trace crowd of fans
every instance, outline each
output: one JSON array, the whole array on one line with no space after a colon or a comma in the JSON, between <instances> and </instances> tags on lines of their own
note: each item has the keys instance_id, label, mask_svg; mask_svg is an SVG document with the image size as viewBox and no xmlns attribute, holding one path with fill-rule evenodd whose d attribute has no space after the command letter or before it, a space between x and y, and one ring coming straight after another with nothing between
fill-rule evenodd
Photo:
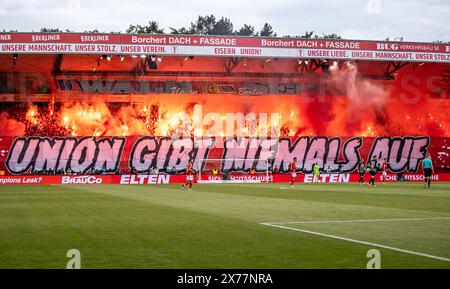
<instances>
[{"instance_id":1,"label":"crowd of fans","mask_svg":"<svg viewBox=\"0 0 450 289\"><path fill-rule=\"evenodd\" d=\"M150 108L145 107L145 109L142 109L140 113L137 118L142 121L145 125L149 132L149 133L154 135L156 133L159 119L159 107L155 105L151 105Z\"/></svg>"},{"instance_id":2,"label":"crowd of fans","mask_svg":"<svg viewBox=\"0 0 450 289\"><path fill-rule=\"evenodd\" d=\"M60 118L59 114L53 111L57 111L58 107L51 109L49 108L48 104L40 105L39 104L35 105L37 110L32 117L26 115L30 107L25 103L21 104L2 104L0 111L4 111L8 113L9 117L25 125L25 130L22 134L26 136L71 136L71 130L60 124Z\"/></svg>"},{"instance_id":3,"label":"crowd of fans","mask_svg":"<svg viewBox=\"0 0 450 289\"><path fill-rule=\"evenodd\" d=\"M173 115L169 115L161 112L158 105L147 105L139 108L135 107L124 107L111 104L108 107L108 117L118 118L119 122L112 122L108 119L95 119L96 125L91 127L89 121L84 121L83 126L77 127L72 120L64 122L62 115L62 104L56 103L52 105L48 103L35 103L31 105L27 103L0 103L0 113L5 112L8 114L8 118L20 124L20 131L14 131L15 135L26 136L45 136L49 137L60 136L76 136L82 127L87 128L80 131L84 134L90 134L95 135L107 133L112 133L116 135L127 135L140 134L166 136L195 136L193 121L186 113L173 119ZM258 135L258 128L256 123L248 122L243 133L246 135ZM292 132L286 124L279 129L279 135L283 137L291 134ZM270 128L266 136L273 136L278 135L275 128ZM162 126L162 120L170 124ZM108 127L111 123L114 123L110 131ZM138 121L127 123L131 119ZM78 116L77 117L84 118L84 115ZM97 126L102 129L97 131ZM129 127L121 124L129 124ZM114 129L115 126L121 129ZM165 130L161 129L165 126Z\"/></svg>"},{"instance_id":4,"label":"crowd of fans","mask_svg":"<svg viewBox=\"0 0 450 289\"><path fill-rule=\"evenodd\" d=\"M25 135L28 136L70 136L72 131L63 126L59 125L59 118L55 114L51 114L47 112L39 115L35 122L31 122L25 119L24 122L26 124Z\"/></svg>"}]
</instances>

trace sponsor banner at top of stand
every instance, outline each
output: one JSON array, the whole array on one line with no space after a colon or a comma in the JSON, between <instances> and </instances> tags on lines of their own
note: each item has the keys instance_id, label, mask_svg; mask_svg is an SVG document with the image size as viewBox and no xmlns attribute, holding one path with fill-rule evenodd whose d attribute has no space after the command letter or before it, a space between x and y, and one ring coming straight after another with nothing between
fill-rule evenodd
<instances>
[{"instance_id":1,"label":"sponsor banner at top of stand","mask_svg":"<svg viewBox=\"0 0 450 289\"><path fill-rule=\"evenodd\" d=\"M272 58L333 59L375 60L390 61L421 62L437 62L450 63L450 53L432 52L381 51L341 49L325 49L307 48L303 49L291 48L267 48L245 47L207 46L182 46L160 45L91 44L37 43L30 44L16 43L0 43L0 53L43 54L53 53L64 54L97 54L120 55L164 55L219 56L252 57Z\"/></svg>"},{"instance_id":2,"label":"sponsor banner at top of stand","mask_svg":"<svg viewBox=\"0 0 450 289\"><path fill-rule=\"evenodd\" d=\"M402 42L371 41L357 40L327 39L274 38L252 37L218 36L178 35L147 35L84 33L0 33L0 43L20 43L25 44L40 43L63 44L106 44L129 45L163 45L186 46L213 46L236 47L275 48L296 48L329 49L363 50L382 51L397 51L446 53L450 53L450 48L448 44L432 43Z\"/></svg>"}]
</instances>

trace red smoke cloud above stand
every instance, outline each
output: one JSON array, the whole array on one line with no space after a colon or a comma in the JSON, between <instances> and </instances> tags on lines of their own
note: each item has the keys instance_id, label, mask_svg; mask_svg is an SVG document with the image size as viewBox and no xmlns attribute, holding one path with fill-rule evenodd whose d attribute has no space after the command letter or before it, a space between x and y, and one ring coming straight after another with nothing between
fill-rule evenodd
<instances>
[{"instance_id":1,"label":"red smoke cloud above stand","mask_svg":"<svg viewBox=\"0 0 450 289\"><path fill-rule=\"evenodd\" d=\"M228 113L267 113L278 113L281 118L278 127L268 128L279 130L281 136L316 135L339 136L425 135L432 136L448 136L450 119L447 109L438 102L421 97L415 102L404 101L401 94L405 91L400 80L378 80L361 77L355 64L344 62L339 65L331 65L330 71L317 74L314 81L318 82L319 91L309 92L302 95L264 95L254 96L230 95L226 97L214 95L149 95L147 103L114 105L105 103L102 99L94 99L87 103L65 103L54 108L50 103L47 108L29 104L24 117L16 117L15 111L1 112L0 117L1 124L0 135L15 136L30 135L53 136L57 135L78 136L90 135L95 136L111 136L146 135L169 136L176 134L188 135L193 134L200 135L208 128L208 124L197 130L194 126L194 105L201 105L203 117L209 113L215 113L224 116ZM257 124L250 124L235 134L253 136L253 130L258 135L262 134ZM218 136L226 134L224 129ZM49 129L57 125L57 130Z\"/></svg>"}]
</instances>

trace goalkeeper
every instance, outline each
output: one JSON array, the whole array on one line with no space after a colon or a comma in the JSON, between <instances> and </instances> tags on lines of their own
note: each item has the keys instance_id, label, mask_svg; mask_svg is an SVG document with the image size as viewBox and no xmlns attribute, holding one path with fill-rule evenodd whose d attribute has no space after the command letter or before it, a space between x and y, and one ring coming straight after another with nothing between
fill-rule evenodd
<instances>
[{"instance_id":1,"label":"goalkeeper","mask_svg":"<svg viewBox=\"0 0 450 289\"><path fill-rule=\"evenodd\" d=\"M313 182L319 182L320 172L319 167L317 163L314 163L313 168Z\"/></svg>"}]
</instances>

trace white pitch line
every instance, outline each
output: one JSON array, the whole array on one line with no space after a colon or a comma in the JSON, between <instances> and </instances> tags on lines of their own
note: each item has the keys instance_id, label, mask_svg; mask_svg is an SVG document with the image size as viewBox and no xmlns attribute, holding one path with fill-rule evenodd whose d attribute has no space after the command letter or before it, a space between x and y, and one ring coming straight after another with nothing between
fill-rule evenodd
<instances>
[{"instance_id":1,"label":"white pitch line","mask_svg":"<svg viewBox=\"0 0 450 289\"><path fill-rule=\"evenodd\" d=\"M337 223L370 222L379 222L400 221L411 221L432 220L450 220L450 217L427 217L423 218L405 218L383 219L372 219L340 220L334 220L312 221L297 221L275 222L270 222L264 224L310 224L331 223Z\"/></svg>"},{"instance_id":2,"label":"white pitch line","mask_svg":"<svg viewBox=\"0 0 450 289\"><path fill-rule=\"evenodd\" d=\"M312 231L300 229L283 226L270 223L259 223L262 225L280 228L290 230L311 234L334 239L357 243L370 246L377 247L408 254L434 259L443 261L450 262L450 259L448 258L417 252L403 249L375 243L364 241L357 240L340 236L328 234Z\"/></svg>"}]
</instances>

